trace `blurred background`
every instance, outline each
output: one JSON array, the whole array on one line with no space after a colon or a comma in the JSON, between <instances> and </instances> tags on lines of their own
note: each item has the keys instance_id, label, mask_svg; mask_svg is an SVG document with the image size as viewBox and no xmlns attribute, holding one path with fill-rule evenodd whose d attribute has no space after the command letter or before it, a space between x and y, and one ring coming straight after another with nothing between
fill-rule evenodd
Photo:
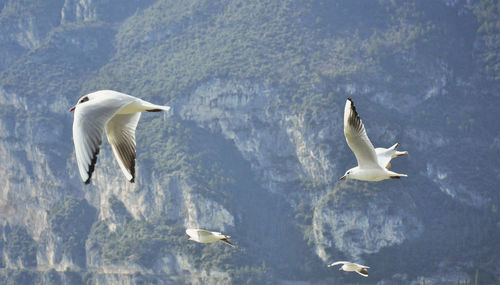
<instances>
[{"instance_id":1,"label":"blurred background","mask_svg":"<svg viewBox=\"0 0 500 285\"><path fill-rule=\"evenodd\" d=\"M275 1L61 0L0 0L0 274L3 284L423 284L498 284L500 277L500 159L500 3L493 0L380 1L292 0ZM137 183L127 183L105 138L90 186L79 179L72 138L73 114L68 111L82 95L101 89L112 89L173 108L172 114L144 113L137 129ZM397 142L409 155L392 160L392 170L408 174L408 178L378 182L336 181L357 162L343 136L343 112L346 97L352 97L375 147L388 147ZM196 244L183 233L190 226L229 234L237 249L221 244ZM343 259L371 266L368 278L330 268L326 264Z\"/></svg>"}]
</instances>

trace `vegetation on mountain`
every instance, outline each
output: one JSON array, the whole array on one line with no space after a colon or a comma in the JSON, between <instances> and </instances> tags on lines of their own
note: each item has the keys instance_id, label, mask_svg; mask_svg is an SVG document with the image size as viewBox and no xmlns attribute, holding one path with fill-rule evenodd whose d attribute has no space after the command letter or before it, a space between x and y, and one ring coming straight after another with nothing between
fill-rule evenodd
<instances>
[{"instance_id":1,"label":"vegetation on mountain","mask_svg":"<svg viewBox=\"0 0 500 285\"><path fill-rule=\"evenodd\" d=\"M83 199L78 199L70 196L62 202L56 202L49 212L49 223L53 232L62 239L63 250L72 257L75 262L83 267L86 261L85 246L86 240L91 228L97 217L97 213L95 208L88 204L87 200Z\"/></svg>"},{"instance_id":2,"label":"vegetation on mountain","mask_svg":"<svg viewBox=\"0 0 500 285\"><path fill-rule=\"evenodd\" d=\"M4 229L5 235L5 251L9 259L15 261L19 260L22 265L26 267L33 267L37 265L36 257L36 253L37 245L36 243L24 227L15 225Z\"/></svg>"},{"instance_id":3,"label":"vegetation on mountain","mask_svg":"<svg viewBox=\"0 0 500 285\"><path fill-rule=\"evenodd\" d=\"M266 111L285 106L290 113L299 112L307 118L307 128L314 130L319 119L349 96L349 85L356 85L358 97L368 97L361 117L375 114L390 127L374 123L367 126L370 137L379 140L371 130L396 128L390 120L393 111L389 106L381 112L372 109L386 104L376 95L392 93L402 108L413 108L406 116L399 114L400 122L412 121L407 130L394 130L410 140L413 153L422 153L422 145L431 145L428 162L412 158L408 182L417 185L440 159L455 166L428 180L432 187L404 193L405 198L423 207L412 209L425 225L422 236L362 258L387 264L396 258L400 270L412 278L433 271L427 260L472 260L476 264L494 259L494 252L488 252L499 232L496 222L500 216L496 206L500 200L489 195L497 180L477 180L479 171L488 177L497 177L496 168L472 169L455 165L469 165L472 158L486 165L497 165L497 158L488 154L498 148L497 131L488 129L497 119L497 106L488 101L500 83L500 4L493 0L467 1L391 1L219 0L166 0L130 1L116 5L115 1L96 2L93 17L77 20L77 14L62 20L61 7L68 1L0 0L0 46L7 56L0 55L0 139L10 143L22 128L22 123L44 122L48 125L64 117L58 114L49 119L45 118L48 109L57 109L86 93L101 89L115 89L160 104L180 105L200 85L215 79L255 82L270 88L278 99ZM193 194L216 201L235 215L235 225L242 248L234 249L222 244L202 245L187 241L181 221L163 217L157 208L153 218L135 218L119 196L106 197L114 218L99 220L99 210L74 193L67 193L48 210L47 219L51 232L62 241L62 249L79 266L85 269L87 251L100 255L103 264L135 264L151 270L163 258L187 257L195 269L226 271L235 283L261 284L290 276L295 279L325 276L312 237L313 214L316 209L346 206L362 209L371 201L387 194L386 184L345 183L340 186L306 177L296 177L287 184L286 198L263 188L259 175L231 141L175 114L173 118L144 114L137 129L138 161L143 175L157 169L185 180ZM25 267L35 268L37 243L23 226L4 226L0 247L0 269L10 261L19 259ZM460 186L477 189L478 197L463 197L464 193L448 191L445 175L455 175L468 179ZM478 146L465 151L463 145L451 144L445 153L439 146L440 142L480 137L495 143L473 142ZM93 271L82 274L67 269L63 277L71 283L91 282ZM56 153L49 166L54 169L68 162L48 141L36 147ZM27 269L9 273L8 280L20 283L32 280L36 274ZM261 242L259 232L272 233L279 237ZM480 271L480 280L494 280L492 273ZM481 110L475 109L470 100L485 102ZM8 100L20 96L15 110ZM392 188L395 202L404 199ZM287 263L301 268L288 273ZM297 240L305 244L293 244L294 253L286 247ZM434 135L423 136L417 125ZM40 139L45 138L43 129L37 129ZM341 254L332 244L330 253ZM290 211L288 201L298 201ZM354 160L350 153L338 156ZM70 137L68 124L62 131ZM15 155L28 157L21 149ZM53 271L47 280L57 279ZM68 140L67 153L73 148ZM64 98L54 104L52 98ZM411 100L422 103L413 107ZM419 257L408 261L405 256ZM391 137L394 133L379 135Z\"/></svg>"}]
</instances>

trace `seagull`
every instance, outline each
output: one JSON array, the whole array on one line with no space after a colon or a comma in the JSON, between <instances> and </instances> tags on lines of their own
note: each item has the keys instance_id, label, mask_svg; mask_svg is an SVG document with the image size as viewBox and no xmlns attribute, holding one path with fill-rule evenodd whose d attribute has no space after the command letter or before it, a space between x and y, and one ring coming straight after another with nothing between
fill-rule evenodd
<instances>
[{"instance_id":1,"label":"seagull","mask_svg":"<svg viewBox=\"0 0 500 285\"><path fill-rule=\"evenodd\" d=\"M102 139L104 129L112 149L115 157L127 180L133 183L135 179L135 166L136 152L135 131L142 111L155 112L168 111L171 107L156 105L126 94L110 90L102 90L82 96L76 105L70 108L70 112L74 111L73 134L73 138L78 166L80 175L85 184L89 184L94 170Z\"/></svg>"},{"instance_id":2,"label":"seagull","mask_svg":"<svg viewBox=\"0 0 500 285\"><path fill-rule=\"evenodd\" d=\"M205 230L199 229L186 229L186 234L190 236L189 240L192 240L201 243L213 243L219 241L221 241L233 247L237 247L235 245L230 242L229 241L230 236L221 234L220 232L213 232Z\"/></svg>"},{"instance_id":3,"label":"seagull","mask_svg":"<svg viewBox=\"0 0 500 285\"><path fill-rule=\"evenodd\" d=\"M352 271L356 272L361 275L365 277L368 277L368 273L367 269L371 267L345 261L337 261L327 266L330 267L332 267L341 264L343 265L338 270L349 271L353 272Z\"/></svg>"},{"instance_id":4,"label":"seagull","mask_svg":"<svg viewBox=\"0 0 500 285\"><path fill-rule=\"evenodd\" d=\"M406 155L407 151L397 151L399 142L389 148L374 148L366 133L366 131L361 119L358 114L351 98L347 98L344 113L344 133L347 143L356 156L358 166L347 170L344 176L340 177L339 181L346 178L368 181L379 181L391 178L395 179L408 176L405 174L400 174L390 170L391 167L390 162L393 157Z\"/></svg>"}]
</instances>

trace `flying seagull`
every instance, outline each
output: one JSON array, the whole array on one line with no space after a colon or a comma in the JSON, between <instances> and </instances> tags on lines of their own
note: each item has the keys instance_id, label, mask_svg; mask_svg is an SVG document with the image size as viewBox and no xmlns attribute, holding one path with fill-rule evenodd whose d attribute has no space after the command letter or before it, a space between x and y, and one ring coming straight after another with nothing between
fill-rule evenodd
<instances>
[{"instance_id":1,"label":"flying seagull","mask_svg":"<svg viewBox=\"0 0 500 285\"><path fill-rule=\"evenodd\" d=\"M75 106L71 107L70 112L74 111L73 133L73 137L77 161L80 175L85 184L89 184L95 167L104 131L105 131L115 157L127 180L133 183L135 179L135 166L136 152L135 131L142 111L155 112L168 111L171 107L156 105L126 94L110 90L103 90L85 95L80 98Z\"/></svg>"},{"instance_id":2,"label":"flying seagull","mask_svg":"<svg viewBox=\"0 0 500 285\"><path fill-rule=\"evenodd\" d=\"M327 266L330 267L332 267L341 264L343 265L338 270L349 271L353 272L352 271L356 272L361 275L365 277L368 277L368 273L367 269L371 267L345 261L337 261Z\"/></svg>"},{"instance_id":3,"label":"flying seagull","mask_svg":"<svg viewBox=\"0 0 500 285\"><path fill-rule=\"evenodd\" d=\"M233 247L235 247L235 245L230 242L229 241L230 236L221 234L220 232L213 232L205 230L199 229L188 229L187 228L186 233L190 238L188 239L191 240L201 243L213 243L219 241L221 241Z\"/></svg>"},{"instance_id":4,"label":"flying seagull","mask_svg":"<svg viewBox=\"0 0 500 285\"><path fill-rule=\"evenodd\" d=\"M407 152L397 151L398 143L387 149L383 148L374 148L366 133L366 131L361 119L358 114L351 98L347 98L344 113L344 133L347 143L356 156L358 166L347 170L345 174L339 180L347 178L368 181L379 181L391 178L395 178L406 177L407 175L394 172L390 170L390 162L393 157L406 155Z\"/></svg>"}]
</instances>

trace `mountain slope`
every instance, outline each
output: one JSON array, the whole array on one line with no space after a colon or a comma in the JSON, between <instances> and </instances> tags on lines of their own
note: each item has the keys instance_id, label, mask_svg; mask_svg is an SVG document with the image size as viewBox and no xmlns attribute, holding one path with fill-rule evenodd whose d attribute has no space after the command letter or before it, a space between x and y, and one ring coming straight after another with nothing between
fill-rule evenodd
<instances>
[{"instance_id":1,"label":"mountain slope","mask_svg":"<svg viewBox=\"0 0 500 285\"><path fill-rule=\"evenodd\" d=\"M9 282L51 284L92 282L98 284L132 283L241 284L283 283L296 281L321 284L336 282L456 284L477 278L485 284L498 282L499 207L498 197L500 132L497 115L500 102L496 71L499 9L493 0L469 4L456 1L413 2L315 1L131 1L118 5L113 1L18 1L0 0L0 47L0 112L1 196L0 274ZM91 186L85 186L78 178L71 136L72 114L67 111L81 95L99 89L115 89L155 103L173 105L173 116L144 113L137 129L137 184L125 182L106 142L102 147ZM410 175L407 179L374 183L336 180L356 162L341 132L345 98L352 97L375 146L388 147L397 142L410 154L391 162L394 170ZM183 233L186 227L199 227L228 233L239 248L191 243ZM373 268L368 279L326 269L326 264L339 258L367 264Z\"/></svg>"}]
</instances>

